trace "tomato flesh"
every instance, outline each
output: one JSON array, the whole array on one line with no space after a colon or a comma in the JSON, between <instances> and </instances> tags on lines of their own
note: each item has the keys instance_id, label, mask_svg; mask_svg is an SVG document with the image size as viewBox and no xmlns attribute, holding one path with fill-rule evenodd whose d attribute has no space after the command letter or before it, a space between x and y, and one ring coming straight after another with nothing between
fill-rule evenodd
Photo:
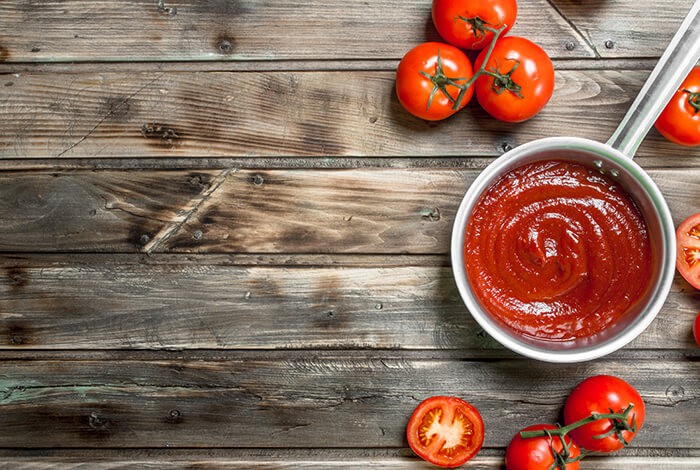
<instances>
[{"instance_id":1,"label":"tomato flesh","mask_svg":"<svg viewBox=\"0 0 700 470\"><path fill-rule=\"evenodd\" d=\"M409 445L416 454L425 460L436 465L449 468L460 466L473 457L481 448L483 444L484 432L483 420L475 407L460 398L444 396L433 396L420 403L413 413L409 421L406 432Z\"/></svg>"},{"instance_id":2,"label":"tomato flesh","mask_svg":"<svg viewBox=\"0 0 700 470\"><path fill-rule=\"evenodd\" d=\"M677 250L676 265L678 272L696 289L700 289L700 212L689 217L680 224L676 231Z\"/></svg>"}]
</instances>

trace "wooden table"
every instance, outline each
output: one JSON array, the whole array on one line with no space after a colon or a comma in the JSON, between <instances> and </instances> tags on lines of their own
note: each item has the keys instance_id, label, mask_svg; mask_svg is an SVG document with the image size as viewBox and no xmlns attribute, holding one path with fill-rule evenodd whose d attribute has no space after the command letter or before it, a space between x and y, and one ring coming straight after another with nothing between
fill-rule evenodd
<instances>
[{"instance_id":1,"label":"wooden table","mask_svg":"<svg viewBox=\"0 0 700 470\"><path fill-rule=\"evenodd\" d=\"M612 457L591 459L581 468L700 469L700 355L691 335L691 323L700 306L700 295L678 276L657 320L632 344L604 359L573 365L552 365L528 360L507 351L477 327L458 296L449 265L449 239L457 205L476 174L505 150L543 136L574 135L605 141L614 130L692 2L688 0L522 0L514 33L540 43L554 60L557 84L551 102L534 120L506 125L487 116L475 102L445 122L429 123L404 113L393 91L397 61L416 43L439 39L430 21L430 1L222 1L50 1L6 0L0 3L0 224L0 468L430 468L409 451L403 429L419 400L438 393L461 396L480 408L487 426L485 446L469 468L499 468L510 436L527 424L558 421L566 395L581 380L598 372L621 376L639 389L647 404L647 422L631 447ZM652 130L636 156L666 195L676 223L700 209L700 150L674 146Z\"/></svg>"}]
</instances>

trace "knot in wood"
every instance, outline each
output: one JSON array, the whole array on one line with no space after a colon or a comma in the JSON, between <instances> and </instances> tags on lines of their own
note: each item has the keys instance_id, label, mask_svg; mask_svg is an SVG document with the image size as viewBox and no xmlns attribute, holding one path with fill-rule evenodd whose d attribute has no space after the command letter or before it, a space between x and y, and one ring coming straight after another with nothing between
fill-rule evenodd
<instances>
[{"instance_id":1,"label":"knot in wood","mask_svg":"<svg viewBox=\"0 0 700 470\"><path fill-rule=\"evenodd\" d=\"M92 412L89 416L88 421L89 427L96 430L104 430L108 428L109 424L109 420L101 417L95 412Z\"/></svg>"},{"instance_id":2,"label":"knot in wood","mask_svg":"<svg viewBox=\"0 0 700 470\"><path fill-rule=\"evenodd\" d=\"M665 394L667 398L671 403L675 405L683 400L685 395L685 391L683 387L679 385L674 384L669 386L666 390Z\"/></svg>"}]
</instances>

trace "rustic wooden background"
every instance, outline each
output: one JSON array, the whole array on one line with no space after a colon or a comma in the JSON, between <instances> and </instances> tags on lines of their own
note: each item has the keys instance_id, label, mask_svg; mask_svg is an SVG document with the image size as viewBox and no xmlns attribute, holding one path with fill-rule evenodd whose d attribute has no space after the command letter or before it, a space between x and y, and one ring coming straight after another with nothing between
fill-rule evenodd
<instances>
[{"instance_id":1,"label":"rustic wooden background","mask_svg":"<svg viewBox=\"0 0 700 470\"><path fill-rule=\"evenodd\" d=\"M583 364L554 366L523 359L503 349L476 326L458 297L449 266L449 237L456 208L473 178L495 157L517 145L543 136L572 135L607 140L690 6L691 0L522 0L514 33L537 41L554 58L557 85L551 102L535 119L515 126L490 119L475 102L447 121L432 124L406 115L393 93L395 67L404 53L422 41L439 39L431 24L429 0L373 0L49 1L7 0L0 2L0 450L0 468L429 468L408 450L403 428L417 402L433 394L459 395L478 406L487 426L485 447L468 468L499 468L510 436L525 425L558 420L565 397L577 382L594 373L611 373L638 387L648 405L646 424L632 446L614 457L590 459L582 468L700 469L700 355L691 335L691 322L700 308L700 295L678 276L665 307L650 328L629 346L606 358ZM636 156L666 195L676 223L700 209L700 150L672 146L653 129Z\"/></svg>"}]
</instances>

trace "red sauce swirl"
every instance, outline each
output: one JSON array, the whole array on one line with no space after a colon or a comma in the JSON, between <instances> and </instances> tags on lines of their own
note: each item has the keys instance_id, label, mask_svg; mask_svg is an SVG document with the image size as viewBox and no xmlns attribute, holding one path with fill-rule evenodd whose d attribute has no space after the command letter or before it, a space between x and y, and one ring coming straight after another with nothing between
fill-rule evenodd
<instances>
[{"instance_id":1,"label":"red sauce swirl","mask_svg":"<svg viewBox=\"0 0 700 470\"><path fill-rule=\"evenodd\" d=\"M486 310L517 333L533 338L552 341L569 341L597 334L620 318L649 288L651 268L651 248L644 218L626 192L616 183L592 169L578 163L559 161L542 161L516 168L503 176L484 193L476 205L467 225L464 251L467 274L475 294Z\"/></svg>"}]
</instances>

